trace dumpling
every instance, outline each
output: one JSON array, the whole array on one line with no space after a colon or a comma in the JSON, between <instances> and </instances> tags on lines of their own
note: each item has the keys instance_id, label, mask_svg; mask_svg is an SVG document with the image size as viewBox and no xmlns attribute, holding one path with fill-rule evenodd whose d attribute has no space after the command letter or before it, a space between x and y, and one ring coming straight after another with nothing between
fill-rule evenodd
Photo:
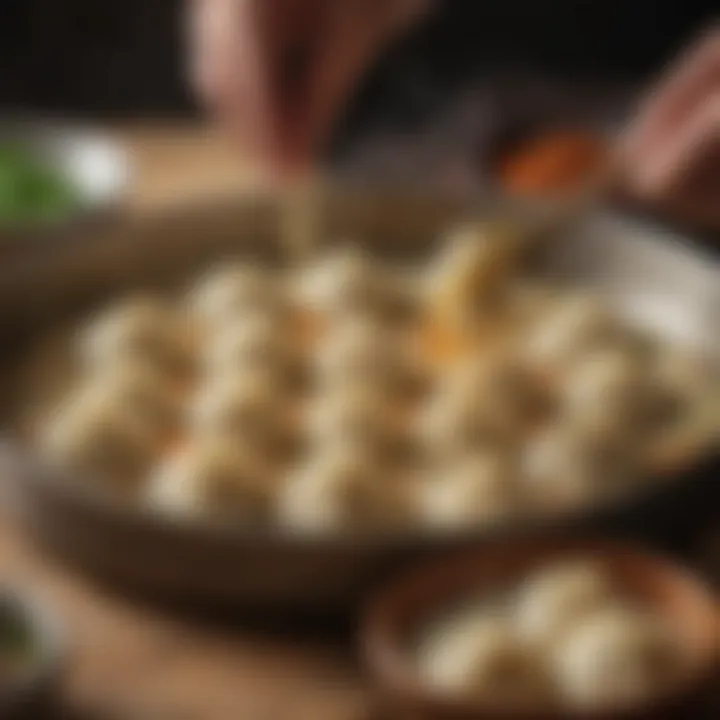
<instances>
[{"instance_id":1,"label":"dumpling","mask_svg":"<svg viewBox=\"0 0 720 720\"><path fill-rule=\"evenodd\" d=\"M618 436L609 437L604 433L570 424L557 423L544 429L530 439L522 452L521 482L529 502L539 510L544 509L552 511L574 506L621 491L635 478L640 479L635 473L638 456L630 438Z\"/></svg>"},{"instance_id":2,"label":"dumpling","mask_svg":"<svg viewBox=\"0 0 720 720\"><path fill-rule=\"evenodd\" d=\"M485 444L488 440L506 442L518 436L536 411L536 399L527 377L512 361L502 362L486 357L478 357L462 363L459 367L452 369L439 387L420 421L420 432L429 444L443 452L473 448Z\"/></svg>"},{"instance_id":3,"label":"dumpling","mask_svg":"<svg viewBox=\"0 0 720 720\"><path fill-rule=\"evenodd\" d=\"M430 313L457 330L463 331L472 328L474 323L496 305L498 288L502 286L512 265L515 246L513 240L498 228L476 223L468 223L452 228L445 240L441 254L431 267L427 289Z\"/></svg>"},{"instance_id":4,"label":"dumpling","mask_svg":"<svg viewBox=\"0 0 720 720\"><path fill-rule=\"evenodd\" d=\"M254 313L239 318L218 331L208 339L204 360L206 373L210 375L223 375L262 368L276 372L281 376L285 376L293 369L293 349L283 326L266 314Z\"/></svg>"},{"instance_id":5,"label":"dumpling","mask_svg":"<svg viewBox=\"0 0 720 720\"><path fill-rule=\"evenodd\" d=\"M309 463L291 476L279 500L278 513L280 523L289 528L306 532L314 532L370 526L392 527L407 522L410 509L409 497L406 486L400 478L392 477L385 466L361 448L346 443L323 448Z\"/></svg>"},{"instance_id":6,"label":"dumpling","mask_svg":"<svg viewBox=\"0 0 720 720\"><path fill-rule=\"evenodd\" d=\"M308 421L308 434L311 442L318 444L354 443L365 448L370 453L388 457L399 455L403 449L408 449L410 441L397 406L383 393L375 388L348 384L332 390L330 393L317 399L309 414Z\"/></svg>"},{"instance_id":7,"label":"dumpling","mask_svg":"<svg viewBox=\"0 0 720 720\"><path fill-rule=\"evenodd\" d=\"M694 398L705 390L712 388L717 392L717 379L713 377L703 360L698 354L686 349L682 350L672 347L659 350L654 365L657 381L668 389L672 393L684 399ZM713 379L715 380L715 385L711 384Z\"/></svg>"},{"instance_id":8,"label":"dumpling","mask_svg":"<svg viewBox=\"0 0 720 720\"><path fill-rule=\"evenodd\" d=\"M381 388L390 393L399 393L412 386L415 377L395 335L384 327L370 320L357 320L344 324L328 337L319 350L316 365L319 383L327 392L349 384L365 387Z\"/></svg>"},{"instance_id":9,"label":"dumpling","mask_svg":"<svg viewBox=\"0 0 720 720\"><path fill-rule=\"evenodd\" d=\"M555 652L555 669L564 699L572 708L589 709L629 706L646 701L662 691L675 680L682 663L682 653L670 628L659 617L626 608L613 607L585 617L562 641Z\"/></svg>"},{"instance_id":10,"label":"dumpling","mask_svg":"<svg viewBox=\"0 0 720 720\"><path fill-rule=\"evenodd\" d=\"M590 296L578 295L561 300L556 306L537 322L531 330L524 347L524 355L530 363L542 369L556 370L565 366L591 350L608 344L621 334L621 327L597 299Z\"/></svg>"},{"instance_id":11,"label":"dumpling","mask_svg":"<svg viewBox=\"0 0 720 720\"><path fill-rule=\"evenodd\" d=\"M543 570L528 580L520 590L517 601L515 622L518 630L524 638L536 646L545 648L558 639L588 614L596 611L613 601L613 588L602 567L594 563L577 561L565 563Z\"/></svg>"},{"instance_id":12,"label":"dumpling","mask_svg":"<svg viewBox=\"0 0 720 720\"><path fill-rule=\"evenodd\" d=\"M439 623L420 643L418 658L420 676L435 690L447 695L471 697L492 704L513 707L534 704L548 692L547 684L537 659L531 651L519 638L506 618L499 614L477 611L461 613L459 617Z\"/></svg>"},{"instance_id":13,"label":"dumpling","mask_svg":"<svg viewBox=\"0 0 720 720\"><path fill-rule=\"evenodd\" d=\"M538 322L557 306L560 291L556 286L549 283L538 283L523 277L511 284L508 288L508 295L507 300L510 317L523 328Z\"/></svg>"},{"instance_id":14,"label":"dumpling","mask_svg":"<svg viewBox=\"0 0 720 720\"><path fill-rule=\"evenodd\" d=\"M287 308L286 299L276 279L266 270L255 264L248 263L231 265L211 271L197 283L196 287L192 290L189 302L192 314L207 325L219 328L247 314L267 314L274 318L282 315Z\"/></svg>"},{"instance_id":15,"label":"dumpling","mask_svg":"<svg viewBox=\"0 0 720 720\"><path fill-rule=\"evenodd\" d=\"M161 464L151 476L147 490L147 502L153 507L169 515L186 516L210 514L220 517L255 521L267 518L277 486L274 470L254 449L240 443L230 443L218 438L202 438Z\"/></svg>"},{"instance_id":16,"label":"dumpling","mask_svg":"<svg viewBox=\"0 0 720 720\"><path fill-rule=\"evenodd\" d=\"M452 465L428 483L423 489L421 500L421 514L424 520L433 526L452 527L491 521L519 509L515 474L513 465L505 453L488 450L480 450Z\"/></svg>"},{"instance_id":17,"label":"dumpling","mask_svg":"<svg viewBox=\"0 0 720 720\"><path fill-rule=\"evenodd\" d=\"M110 308L99 316L84 329L79 339L79 354L84 364L91 368L114 362L121 358L128 358L156 363L165 369L187 372L192 364L190 323L183 323L174 312L159 301L152 298L139 297L130 299Z\"/></svg>"},{"instance_id":18,"label":"dumpling","mask_svg":"<svg viewBox=\"0 0 720 720\"><path fill-rule=\"evenodd\" d=\"M590 354L585 359L569 369L567 378L560 389L562 411L567 413L569 421L605 434L636 432L636 438L640 439L657 395L648 376L648 368L630 353L617 349L609 349Z\"/></svg>"},{"instance_id":19,"label":"dumpling","mask_svg":"<svg viewBox=\"0 0 720 720\"><path fill-rule=\"evenodd\" d=\"M147 362L120 358L114 363L100 367L86 380L85 393L96 396L95 403L105 402L118 405L138 415L150 427L161 433L169 431L176 427L180 419L183 397L181 390L157 366Z\"/></svg>"},{"instance_id":20,"label":"dumpling","mask_svg":"<svg viewBox=\"0 0 720 720\"><path fill-rule=\"evenodd\" d=\"M659 351L651 368L649 383L653 388L652 401L648 413L649 450L652 461L660 467L673 463L687 451L683 448L696 447L705 442L716 442L720 434L720 376L705 358L686 349L667 347Z\"/></svg>"},{"instance_id":21,"label":"dumpling","mask_svg":"<svg viewBox=\"0 0 720 720\"><path fill-rule=\"evenodd\" d=\"M657 417L664 422L655 425L672 425L674 421L682 421L686 415L697 411L700 406L709 408L711 413L713 405L717 406L720 395L720 381L717 374L709 366L705 358L689 350L669 347L661 349L657 354L652 369L652 380L657 398L654 405Z\"/></svg>"},{"instance_id":22,"label":"dumpling","mask_svg":"<svg viewBox=\"0 0 720 720\"><path fill-rule=\"evenodd\" d=\"M287 399L280 381L271 373L259 371L222 377L201 388L190 409L189 424L194 434L209 436L214 435L257 443L268 448L276 446L289 430L290 418Z\"/></svg>"},{"instance_id":23,"label":"dumpling","mask_svg":"<svg viewBox=\"0 0 720 720\"><path fill-rule=\"evenodd\" d=\"M118 398L110 399L106 394L94 392L82 392L48 416L40 430L38 440L41 451L50 464L86 475L94 475L121 488L134 488L141 479L144 472L153 460L158 449L159 438L154 430L139 413L133 411Z\"/></svg>"},{"instance_id":24,"label":"dumpling","mask_svg":"<svg viewBox=\"0 0 720 720\"><path fill-rule=\"evenodd\" d=\"M301 304L320 314L340 320L352 316L366 316L378 320L393 319L407 310L412 300L405 283L394 283L385 268L373 262L359 250L351 247L345 247L336 250L321 259L317 264L306 269L298 279L297 289Z\"/></svg>"}]
</instances>

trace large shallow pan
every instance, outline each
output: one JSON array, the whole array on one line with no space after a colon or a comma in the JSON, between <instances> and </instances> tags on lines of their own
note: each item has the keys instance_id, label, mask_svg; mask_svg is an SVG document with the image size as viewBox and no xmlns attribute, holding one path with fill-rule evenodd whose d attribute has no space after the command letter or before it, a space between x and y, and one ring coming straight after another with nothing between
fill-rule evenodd
<instances>
[{"instance_id":1,"label":"large shallow pan","mask_svg":"<svg viewBox=\"0 0 720 720\"><path fill-rule=\"evenodd\" d=\"M85 314L97 304L128 288L173 285L221 258L254 253L277 256L282 215L278 199L258 198L199 209L187 208L175 215L140 221L88 246L78 246L46 266L36 263L0 277L0 326L7 430L5 460L29 527L53 550L104 577L182 600L320 608L343 605L358 597L379 574L408 557L467 542L490 542L521 533L597 528L630 531L645 537L652 533L663 538L698 523L718 500L712 455L685 457L669 479L623 502L530 526L518 525L440 538L416 532L394 537L348 536L298 541L269 530L261 532L203 524L175 524L111 500L86 485L49 476L16 434L18 411L26 397L23 382L34 347L54 329ZM569 238L552 243L539 270L605 291L621 311L670 338L703 347L714 358L720 357L720 269L708 259L667 233L615 217L605 216L589 220ZM443 228L465 212L494 210L472 207L459 198L430 197L407 193L337 191L326 199L323 234L327 237L350 237L366 242L380 253L408 259L425 255Z\"/></svg>"}]
</instances>

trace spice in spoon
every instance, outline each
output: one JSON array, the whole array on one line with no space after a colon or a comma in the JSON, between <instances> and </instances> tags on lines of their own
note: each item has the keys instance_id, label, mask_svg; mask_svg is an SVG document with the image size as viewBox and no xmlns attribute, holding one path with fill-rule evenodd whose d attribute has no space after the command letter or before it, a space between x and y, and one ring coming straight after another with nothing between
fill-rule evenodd
<instances>
[{"instance_id":1,"label":"spice in spoon","mask_svg":"<svg viewBox=\"0 0 720 720\"><path fill-rule=\"evenodd\" d=\"M606 143L600 134L586 129L562 128L528 136L501 155L496 170L498 179L504 190L515 195L540 198L561 196L578 189L601 167L607 152Z\"/></svg>"}]
</instances>

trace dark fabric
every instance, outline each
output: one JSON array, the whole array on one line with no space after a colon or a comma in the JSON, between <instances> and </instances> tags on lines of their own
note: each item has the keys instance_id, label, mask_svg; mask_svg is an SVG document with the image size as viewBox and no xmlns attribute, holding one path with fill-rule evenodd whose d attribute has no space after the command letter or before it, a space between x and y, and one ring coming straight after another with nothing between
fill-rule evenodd
<instances>
[{"instance_id":1,"label":"dark fabric","mask_svg":"<svg viewBox=\"0 0 720 720\"><path fill-rule=\"evenodd\" d=\"M335 152L341 152L349 139L355 140L358 134L398 130L424 122L429 123L472 84L515 75L532 75L576 85L597 83L641 86L707 25L720 10L717 0L605 0L555 0L546 3L535 0L440 0L436 11L424 24L380 60L363 85L338 134Z\"/></svg>"},{"instance_id":2,"label":"dark fabric","mask_svg":"<svg viewBox=\"0 0 720 720\"><path fill-rule=\"evenodd\" d=\"M0 105L85 115L112 115L183 114L191 111L192 105L184 82L180 30L180 12L183 3L174 0L0 0Z\"/></svg>"},{"instance_id":3,"label":"dark fabric","mask_svg":"<svg viewBox=\"0 0 720 720\"><path fill-rule=\"evenodd\" d=\"M439 0L436 14L382 60L365 85L354 112L365 117L396 113L414 118L419 108L428 107L478 75L488 75L497 67L527 67L538 73L580 77L625 78L651 72L707 20L717 1L683 0L552 0ZM0 0L0 104L104 114L188 113L193 109L184 81L180 27L184 0Z\"/></svg>"}]
</instances>

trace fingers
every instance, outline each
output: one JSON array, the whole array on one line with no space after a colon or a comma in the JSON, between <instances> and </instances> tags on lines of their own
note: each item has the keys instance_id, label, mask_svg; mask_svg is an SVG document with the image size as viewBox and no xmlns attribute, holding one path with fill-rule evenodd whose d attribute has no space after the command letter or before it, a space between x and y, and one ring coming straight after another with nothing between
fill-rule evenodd
<instances>
[{"instance_id":1,"label":"fingers","mask_svg":"<svg viewBox=\"0 0 720 720\"><path fill-rule=\"evenodd\" d=\"M634 195L665 215L697 228L712 230L720 229L720 86L696 107L696 111L650 155L631 169L629 179Z\"/></svg>"},{"instance_id":2,"label":"fingers","mask_svg":"<svg viewBox=\"0 0 720 720\"><path fill-rule=\"evenodd\" d=\"M191 69L193 84L200 97L217 120L245 145L259 148L266 144L269 135L267 93L262 81L259 52L260 39L251 24L251 2L244 0L194 0L190 15Z\"/></svg>"},{"instance_id":3,"label":"fingers","mask_svg":"<svg viewBox=\"0 0 720 720\"><path fill-rule=\"evenodd\" d=\"M329 133L338 113L364 69L387 41L430 6L428 0L193 0L190 13L192 76L196 89L217 118L238 137L273 164L289 169L307 164Z\"/></svg>"},{"instance_id":4,"label":"fingers","mask_svg":"<svg viewBox=\"0 0 720 720\"><path fill-rule=\"evenodd\" d=\"M703 102L714 87L720 86L720 27L715 27L707 33L691 47L674 71L654 89L639 109L638 118L626 140L626 151L630 161L641 161L645 157L654 153L657 147L689 117L694 114L697 104Z\"/></svg>"},{"instance_id":5,"label":"fingers","mask_svg":"<svg viewBox=\"0 0 720 720\"><path fill-rule=\"evenodd\" d=\"M634 178L637 191L644 196L659 198L668 196L679 192L693 182L695 178L706 177L714 173L720 176L720 94L720 85L717 90L706 97L695 111L660 148L637 169Z\"/></svg>"},{"instance_id":6,"label":"fingers","mask_svg":"<svg viewBox=\"0 0 720 720\"><path fill-rule=\"evenodd\" d=\"M312 2L301 0L302 12L276 55L271 83L275 91L277 102L274 111L280 122L275 140L275 151L272 160L287 174L307 167L325 141L340 110L362 72L381 47L383 40L393 33L393 29L409 21L410 9L424 6L417 0L347 0L316 0Z\"/></svg>"},{"instance_id":7,"label":"fingers","mask_svg":"<svg viewBox=\"0 0 720 720\"><path fill-rule=\"evenodd\" d=\"M621 145L621 158L624 162L627 186L632 195L666 214L694 225L720 228L720 28L714 28L690 49L676 67L651 93L641 107L638 119L634 122Z\"/></svg>"},{"instance_id":8,"label":"fingers","mask_svg":"<svg viewBox=\"0 0 720 720\"><path fill-rule=\"evenodd\" d=\"M190 62L188 67L193 88L203 101L211 105L215 104L216 99L225 93L229 85L229 72L232 67L232 56L234 52L235 18L235 8L233 2L226 0L192 0L189 5L187 38Z\"/></svg>"},{"instance_id":9,"label":"fingers","mask_svg":"<svg viewBox=\"0 0 720 720\"><path fill-rule=\"evenodd\" d=\"M282 27L276 35L273 43L268 45L269 55L266 59L267 82L270 94L271 110L275 122L272 151L269 160L282 169L288 171L307 160L306 135L306 117L312 102L311 83L324 38L327 10L327 0L285 0L287 13L281 22ZM268 17L268 22L273 23L275 19Z\"/></svg>"}]
</instances>

